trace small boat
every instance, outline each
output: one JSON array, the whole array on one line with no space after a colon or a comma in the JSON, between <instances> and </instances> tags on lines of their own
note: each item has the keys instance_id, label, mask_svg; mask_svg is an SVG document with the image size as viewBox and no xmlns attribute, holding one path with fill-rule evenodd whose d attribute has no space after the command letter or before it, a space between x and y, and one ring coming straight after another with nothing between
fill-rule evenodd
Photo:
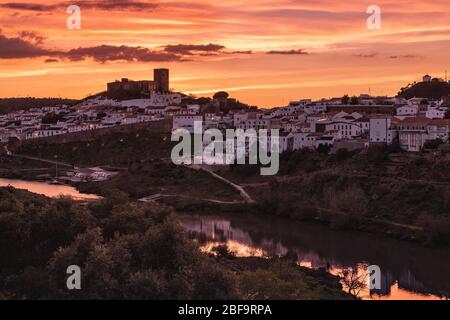
<instances>
[{"instance_id":1,"label":"small boat","mask_svg":"<svg viewBox=\"0 0 450 320\"><path fill-rule=\"evenodd\" d=\"M49 184L54 185L63 185L63 183L62 183L58 180L56 179L54 179L50 181Z\"/></svg>"}]
</instances>

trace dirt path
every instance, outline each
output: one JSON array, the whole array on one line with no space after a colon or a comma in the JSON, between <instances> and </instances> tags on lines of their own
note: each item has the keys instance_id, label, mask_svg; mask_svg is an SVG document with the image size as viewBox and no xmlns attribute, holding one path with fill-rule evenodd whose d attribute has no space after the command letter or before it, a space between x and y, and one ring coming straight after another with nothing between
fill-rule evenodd
<instances>
[{"instance_id":1,"label":"dirt path","mask_svg":"<svg viewBox=\"0 0 450 320\"><path fill-rule=\"evenodd\" d=\"M19 158L38 161L52 164L62 166L74 168L74 165L63 162L53 160L43 159L45 158L33 157L24 155L16 154L11 154L8 156Z\"/></svg>"},{"instance_id":2,"label":"dirt path","mask_svg":"<svg viewBox=\"0 0 450 320\"><path fill-rule=\"evenodd\" d=\"M240 193L240 195L243 199L245 203L250 203L248 204L256 203L256 201L245 191L244 187L240 186L241 185L236 184L229 180L200 165L189 165L187 167L197 171L202 171L207 173L210 175L214 178L226 184L227 184Z\"/></svg>"},{"instance_id":3,"label":"dirt path","mask_svg":"<svg viewBox=\"0 0 450 320\"><path fill-rule=\"evenodd\" d=\"M153 195L142 198L137 201L142 202L156 202L161 199L164 198L170 197L183 198L187 198L181 195L163 194L158 193ZM212 199L203 198L202 201L220 204L231 204L235 205L236 204L243 203L243 201L235 201L237 200L232 201L228 201Z\"/></svg>"}]
</instances>

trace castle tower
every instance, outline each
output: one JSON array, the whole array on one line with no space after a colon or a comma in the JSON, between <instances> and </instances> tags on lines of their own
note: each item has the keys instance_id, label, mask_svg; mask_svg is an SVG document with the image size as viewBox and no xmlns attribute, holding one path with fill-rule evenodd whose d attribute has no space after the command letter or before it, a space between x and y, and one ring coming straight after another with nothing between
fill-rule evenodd
<instances>
[{"instance_id":1,"label":"castle tower","mask_svg":"<svg viewBox=\"0 0 450 320\"><path fill-rule=\"evenodd\" d=\"M156 83L156 90L160 92L169 92L169 69L154 69L154 80Z\"/></svg>"}]
</instances>

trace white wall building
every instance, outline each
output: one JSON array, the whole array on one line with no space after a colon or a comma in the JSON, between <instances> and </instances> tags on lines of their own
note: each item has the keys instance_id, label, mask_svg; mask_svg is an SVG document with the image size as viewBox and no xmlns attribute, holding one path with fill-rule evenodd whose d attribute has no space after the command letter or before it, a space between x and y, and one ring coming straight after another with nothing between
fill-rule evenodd
<instances>
[{"instance_id":1,"label":"white wall building","mask_svg":"<svg viewBox=\"0 0 450 320\"><path fill-rule=\"evenodd\" d=\"M192 133L194 132L194 122L203 122L203 116L199 115L183 114L178 114L173 117L173 130L175 130L181 128L185 129Z\"/></svg>"},{"instance_id":2,"label":"white wall building","mask_svg":"<svg viewBox=\"0 0 450 320\"><path fill-rule=\"evenodd\" d=\"M429 106L427 111L426 112L426 117L432 119L444 119L447 109L445 108L433 107Z\"/></svg>"},{"instance_id":3,"label":"white wall building","mask_svg":"<svg viewBox=\"0 0 450 320\"><path fill-rule=\"evenodd\" d=\"M408 104L406 105L400 106L396 108L396 115L399 116L415 116L418 114L419 110L419 109L418 105L412 104Z\"/></svg>"},{"instance_id":4,"label":"white wall building","mask_svg":"<svg viewBox=\"0 0 450 320\"><path fill-rule=\"evenodd\" d=\"M386 116L386 117L383 116L379 117L370 118L369 123L369 143L385 143L390 144L395 136L391 128L391 118Z\"/></svg>"}]
</instances>

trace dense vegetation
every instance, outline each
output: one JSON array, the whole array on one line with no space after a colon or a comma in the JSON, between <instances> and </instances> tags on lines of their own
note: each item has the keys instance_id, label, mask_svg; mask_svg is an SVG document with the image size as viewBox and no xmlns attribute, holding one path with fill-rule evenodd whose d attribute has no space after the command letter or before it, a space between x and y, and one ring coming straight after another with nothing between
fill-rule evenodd
<instances>
[{"instance_id":1,"label":"dense vegetation","mask_svg":"<svg viewBox=\"0 0 450 320\"><path fill-rule=\"evenodd\" d=\"M436 79L435 81L429 82L423 82L411 84L401 89L397 96L404 98L409 99L416 97L431 99L439 99L444 98L450 96L450 83Z\"/></svg>"},{"instance_id":2,"label":"dense vegetation","mask_svg":"<svg viewBox=\"0 0 450 320\"><path fill-rule=\"evenodd\" d=\"M2 259L1 272L2 291L9 298L113 298L145 298L149 299L182 298L190 299L195 298L235 298L237 293L232 275L199 252L192 242L187 239L167 208L124 203L120 195L102 202L93 204L87 208L63 198L54 201L12 189L1 189L0 216L0 247ZM70 265L77 265L82 268L83 284L82 290L68 291L65 284L66 268ZM210 287L210 281L217 284Z\"/></svg>"},{"instance_id":3,"label":"dense vegetation","mask_svg":"<svg viewBox=\"0 0 450 320\"><path fill-rule=\"evenodd\" d=\"M373 147L365 152L348 152L342 149L332 156L306 150L284 154L281 159L280 172L276 177L266 178L259 176L258 168L250 166L234 166L229 170L221 173L227 177L247 186L247 190L258 200L257 211L304 220L320 220L328 222L334 227L348 229L362 229L379 232L394 233L404 238L418 240L428 244L439 245L450 245L450 156L439 152L415 155L399 153L391 148Z\"/></svg>"},{"instance_id":4,"label":"dense vegetation","mask_svg":"<svg viewBox=\"0 0 450 320\"><path fill-rule=\"evenodd\" d=\"M342 292L337 278L327 275L306 273L291 263L272 260L239 262L239 258L208 255L201 253L194 242L187 237L168 207L130 203L122 192L118 192L101 201L94 202L86 206L67 198L50 199L27 192L10 188L0 188L0 253L2 260L0 267L0 297L10 299L159 299L186 299L287 298L295 299L322 298L347 298L351 297ZM67 290L67 267L71 265L78 265L82 272L82 290ZM273 284L265 284L266 279L259 278L259 273L268 273ZM278 263L281 267L270 270L272 263Z\"/></svg>"}]
</instances>

